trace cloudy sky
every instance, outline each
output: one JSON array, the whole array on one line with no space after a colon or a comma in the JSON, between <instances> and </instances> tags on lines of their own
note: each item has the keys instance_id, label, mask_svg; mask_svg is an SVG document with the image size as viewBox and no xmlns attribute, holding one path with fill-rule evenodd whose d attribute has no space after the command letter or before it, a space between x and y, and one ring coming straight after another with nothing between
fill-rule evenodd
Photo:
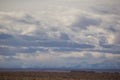
<instances>
[{"instance_id":1,"label":"cloudy sky","mask_svg":"<svg viewBox=\"0 0 120 80\"><path fill-rule=\"evenodd\" d=\"M82 68L99 69L120 69L120 13L120 0L0 0L0 68L71 68L78 69Z\"/></svg>"}]
</instances>

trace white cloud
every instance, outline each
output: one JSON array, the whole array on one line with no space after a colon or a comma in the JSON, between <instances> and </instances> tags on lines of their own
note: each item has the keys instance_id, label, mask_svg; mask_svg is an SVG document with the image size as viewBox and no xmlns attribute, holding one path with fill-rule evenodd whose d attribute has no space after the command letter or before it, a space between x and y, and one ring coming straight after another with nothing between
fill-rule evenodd
<instances>
[{"instance_id":1,"label":"white cloud","mask_svg":"<svg viewBox=\"0 0 120 80\"><path fill-rule=\"evenodd\" d=\"M115 54L107 53L109 54L105 54L105 57L109 59L111 59L120 58L120 54ZM120 61L120 60L119 59L119 61Z\"/></svg>"},{"instance_id":2,"label":"white cloud","mask_svg":"<svg viewBox=\"0 0 120 80\"><path fill-rule=\"evenodd\" d=\"M61 54L60 57L67 58L73 58L71 57L76 58L81 58L85 56L84 53L78 52L71 52L73 53Z\"/></svg>"}]
</instances>

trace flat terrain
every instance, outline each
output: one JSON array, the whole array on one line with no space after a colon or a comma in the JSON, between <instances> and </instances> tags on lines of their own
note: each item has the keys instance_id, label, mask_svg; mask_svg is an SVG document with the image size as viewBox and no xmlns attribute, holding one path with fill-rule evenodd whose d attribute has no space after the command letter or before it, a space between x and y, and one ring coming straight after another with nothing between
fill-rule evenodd
<instances>
[{"instance_id":1,"label":"flat terrain","mask_svg":"<svg viewBox=\"0 0 120 80\"><path fill-rule=\"evenodd\" d=\"M98 72L96 72L88 71L90 72L86 71L79 71L63 72L42 72L26 71L15 71L17 72L13 71L14 72L10 71L1 71L0 74L0 80L120 80L120 73L114 72L116 73L101 72L102 73Z\"/></svg>"}]
</instances>

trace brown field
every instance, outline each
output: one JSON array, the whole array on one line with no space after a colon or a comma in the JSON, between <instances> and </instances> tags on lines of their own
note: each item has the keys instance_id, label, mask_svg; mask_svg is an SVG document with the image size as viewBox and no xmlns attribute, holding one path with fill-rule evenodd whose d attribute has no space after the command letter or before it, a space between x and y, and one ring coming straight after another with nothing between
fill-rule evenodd
<instances>
[{"instance_id":1,"label":"brown field","mask_svg":"<svg viewBox=\"0 0 120 80\"><path fill-rule=\"evenodd\" d=\"M69 72L38 72L28 71L30 72L24 71L19 71L17 72L13 71L15 72L9 71L3 71L5 72L0 72L0 80L120 80L120 73L114 72L116 73L101 72L102 73L96 72L90 72L92 71L88 72L84 71L74 72L75 71Z\"/></svg>"}]
</instances>

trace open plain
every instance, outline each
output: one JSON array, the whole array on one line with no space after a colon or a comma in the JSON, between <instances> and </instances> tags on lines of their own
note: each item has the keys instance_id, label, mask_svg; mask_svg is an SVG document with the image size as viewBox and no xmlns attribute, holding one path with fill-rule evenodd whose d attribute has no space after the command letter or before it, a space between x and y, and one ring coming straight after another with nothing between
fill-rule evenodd
<instances>
[{"instance_id":1,"label":"open plain","mask_svg":"<svg viewBox=\"0 0 120 80\"><path fill-rule=\"evenodd\" d=\"M0 80L120 80L120 73L116 72L112 73L106 72L101 72L85 71L79 71L63 72L42 72L26 71L1 71L0 74Z\"/></svg>"}]
</instances>

